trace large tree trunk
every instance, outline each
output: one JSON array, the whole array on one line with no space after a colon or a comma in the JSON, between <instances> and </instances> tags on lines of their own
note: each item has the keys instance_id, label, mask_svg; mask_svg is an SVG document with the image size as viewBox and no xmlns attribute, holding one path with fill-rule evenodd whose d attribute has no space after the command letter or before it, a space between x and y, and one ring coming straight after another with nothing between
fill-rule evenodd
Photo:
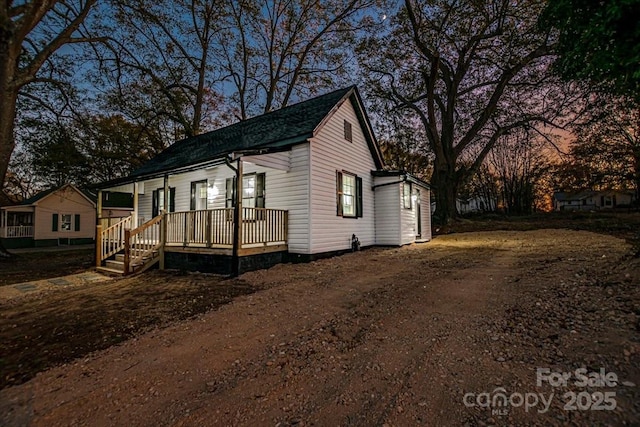
<instances>
[{"instance_id":1,"label":"large tree trunk","mask_svg":"<svg viewBox=\"0 0 640 427\"><path fill-rule=\"evenodd\" d=\"M458 184L455 168L455 164L451 165L444 160L436 159L434 170L431 181L436 200L436 209L434 215L434 223L441 225L445 225L449 223L457 216L456 199Z\"/></svg>"},{"instance_id":2,"label":"large tree trunk","mask_svg":"<svg viewBox=\"0 0 640 427\"><path fill-rule=\"evenodd\" d=\"M4 185L10 159L15 145L13 131L14 133L15 107L17 95L18 94L3 90L7 86L3 81L0 85L0 93L4 94L3 99L0 103L0 191ZM4 247L0 239L0 260L9 258L11 255ZM0 67L4 68L4 64Z\"/></svg>"},{"instance_id":3,"label":"large tree trunk","mask_svg":"<svg viewBox=\"0 0 640 427\"><path fill-rule=\"evenodd\" d=\"M2 98L0 101L0 189L4 184L10 159L15 145L13 132L14 130L15 110L17 97L17 90L13 84L12 80L15 73L15 59L11 52L10 39L14 30L8 17L3 16L0 25L0 93Z\"/></svg>"},{"instance_id":4,"label":"large tree trunk","mask_svg":"<svg viewBox=\"0 0 640 427\"><path fill-rule=\"evenodd\" d=\"M5 90L6 85L0 83L0 91L3 95L3 99L0 103L0 183L4 184L11 156L15 146L14 137L14 131L15 109L17 94L10 91Z\"/></svg>"}]
</instances>

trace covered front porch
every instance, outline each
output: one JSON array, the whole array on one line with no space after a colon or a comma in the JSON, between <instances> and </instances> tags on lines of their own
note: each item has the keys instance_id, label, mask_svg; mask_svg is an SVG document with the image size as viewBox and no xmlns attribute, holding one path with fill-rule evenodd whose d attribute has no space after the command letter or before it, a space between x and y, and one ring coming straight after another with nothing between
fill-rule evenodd
<instances>
[{"instance_id":1,"label":"covered front porch","mask_svg":"<svg viewBox=\"0 0 640 427\"><path fill-rule=\"evenodd\" d=\"M98 238L96 248L96 263L97 267L114 269L118 264L122 263L122 273L128 274L145 270L156 262L160 262L160 267L164 269L164 258L166 253L177 253L234 256L240 257L275 252L284 252L288 251L287 234L288 214L287 210L260 208L242 208L241 227L236 227L235 208L188 211L163 213L136 228L132 228L134 220L132 215L104 229L98 224Z\"/></svg>"},{"instance_id":2,"label":"covered front porch","mask_svg":"<svg viewBox=\"0 0 640 427\"><path fill-rule=\"evenodd\" d=\"M35 246L35 237L36 233L35 220L35 212L33 207L27 206L11 206L0 209L0 241L5 249L15 249Z\"/></svg>"},{"instance_id":3,"label":"covered front porch","mask_svg":"<svg viewBox=\"0 0 640 427\"><path fill-rule=\"evenodd\" d=\"M120 270L125 274L142 271L157 263L164 269L166 261L179 258L178 253L184 258L194 259L201 255L226 257L235 266L232 271L237 273L238 258L256 255L288 251L289 214L287 209L281 209L275 197L271 199L276 206L265 207L265 179L287 173L287 167L257 165L261 159L251 158L252 162L246 162L238 157L233 163L225 162L194 171L164 175L161 179L152 178L117 187L112 187L112 191L130 192L133 208L130 215L115 222L100 220L97 227L96 266L105 269ZM99 193L97 210L103 213L103 195ZM250 171L244 174L244 162ZM168 268L181 268L169 264Z\"/></svg>"}]
</instances>

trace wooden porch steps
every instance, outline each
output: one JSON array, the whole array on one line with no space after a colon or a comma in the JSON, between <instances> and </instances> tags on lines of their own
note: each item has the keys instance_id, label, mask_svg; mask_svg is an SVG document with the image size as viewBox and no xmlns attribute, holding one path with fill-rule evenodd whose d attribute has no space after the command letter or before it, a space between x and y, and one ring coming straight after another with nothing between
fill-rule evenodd
<instances>
[{"instance_id":1,"label":"wooden porch steps","mask_svg":"<svg viewBox=\"0 0 640 427\"><path fill-rule=\"evenodd\" d=\"M140 259L139 257L136 258L135 250L132 250L132 256L131 273L139 273L145 271L159 261L159 255L158 251L153 251L153 256L144 256ZM119 253L114 256L114 259L109 259L104 261L104 266L97 267L97 270L105 273L117 275L125 275L124 264L124 253Z\"/></svg>"},{"instance_id":2,"label":"wooden porch steps","mask_svg":"<svg viewBox=\"0 0 640 427\"><path fill-rule=\"evenodd\" d=\"M123 276L124 274L122 269L114 269L102 266L98 267L96 267L97 272L105 273L108 275L112 275Z\"/></svg>"}]
</instances>

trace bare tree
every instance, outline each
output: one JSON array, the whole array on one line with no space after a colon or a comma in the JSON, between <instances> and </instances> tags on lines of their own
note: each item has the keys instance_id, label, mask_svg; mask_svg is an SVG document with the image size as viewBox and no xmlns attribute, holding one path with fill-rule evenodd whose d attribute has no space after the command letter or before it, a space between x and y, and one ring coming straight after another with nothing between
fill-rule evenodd
<instances>
[{"instance_id":1,"label":"bare tree","mask_svg":"<svg viewBox=\"0 0 640 427\"><path fill-rule=\"evenodd\" d=\"M10 0L0 4L0 91L2 98L0 105L0 182L4 182L12 153L15 147L14 131L18 96L24 94L27 86L36 83L44 83L57 84L54 59L56 52L65 44L93 41L81 35L79 31L97 0L58 1L50 0L14 2Z\"/></svg>"},{"instance_id":2,"label":"bare tree","mask_svg":"<svg viewBox=\"0 0 640 427\"><path fill-rule=\"evenodd\" d=\"M498 178L502 204L505 213L515 215L531 214L536 208L541 206L541 201L544 195L540 193L539 189L550 168L549 160L544 151L544 142L536 138L534 134L525 130L521 130L504 137L491 151L488 157L490 167Z\"/></svg>"},{"instance_id":3,"label":"bare tree","mask_svg":"<svg viewBox=\"0 0 640 427\"><path fill-rule=\"evenodd\" d=\"M101 32L109 35L109 41L96 49L100 66L97 78L107 87L111 86L107 102L115 112L129 115L132 120L138 121L142 117L167 117L181 128L179 137L187 137L199 134L206 128L210 117L215 116L220 99L214 88L219 79L216 69L212 66L214 37L218 31L223 2L216 0L197 1L187 0L164 0L152 2L141 0L112 1L109 18L103 19Z\"/></svg>"},{"instance_id":4,"label":"bare tree","mask_svg":"<svg viewBox=\"0 0 640 427\"><path fill-rule=\"evenodd\" d=\"M426 134L429 147L435 156L431 179L437 202L436 219L445 223L457 214L455 202L459 187L476 173L493 147L514 129L537 122L550 123L557 119L563 103L569 103L572 98L559 90L560 86L548 84L550 78L549 67L552 42L548 35L539 31L537 20L545 2L541 0L514 2L505 0L477 1L439 0L405 0L404 5L383 34L369 38L360 47L362 66L369 71L371 92L410 115L418 118Z\"/></svg>"},{"instance_id":5,"label":"bare tree","mask_svg":"<svg viewBox=\"0 0 640 427\"><path fill-rule=\"evenodd\" d=\"M376 0L262 0L258 1L241 0L236 2L228 2L224 19L223 30L217 33L219 53L215 56L227 82L234 88L232 99L237 108L236 115L243 120L250 116L286 106L298 95L308 96L336 86L336 79L346 74L350 58L348 44L361 28L373 24L367 15Z\"/></svg>"}]
</instances>

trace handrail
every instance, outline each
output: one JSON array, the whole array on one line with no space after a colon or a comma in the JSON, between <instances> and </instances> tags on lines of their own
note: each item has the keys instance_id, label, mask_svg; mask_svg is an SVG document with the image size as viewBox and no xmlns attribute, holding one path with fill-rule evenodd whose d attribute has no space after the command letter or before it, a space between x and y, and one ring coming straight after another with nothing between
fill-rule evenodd
<instances>
[{"instance_id":1,"label":"handrail","mask_svg":"<svg viewBox=\"0 0 640 427\"><path fill-rule=\"evenodd\" d=\"M132 230L125 230L124 259L124 274L126 275L132 272L132 268L144 264L145 258L154 258L154 252L158 251L164 244L161 229L164 214L161 214Z\"/></svg>"},{"instance_id":2,"label":"handrail","mask_svg":"<svg viewBox=\"0 0 640 427\"><path fill-rule=\"evenodd\" d=\"M136 235L153 225L158 223L163 220L163 215L161 214L144 223L136 228L132 230L130 230L131 236Z\"/></svg>"},{"instance_id":3,"label":"handrail","mask_svg":"<svg viewBox=\"0 0 640 427\"><path fill-rule=\"evenodd\" d=\"M120 251L124 248L124 243L125 239L124 230L130 228L132 221L132 217L130 216L103 230L101 224L97 225L96 242L96 265L100 266L103 260Z\"/></svg>"}]
</instances>

